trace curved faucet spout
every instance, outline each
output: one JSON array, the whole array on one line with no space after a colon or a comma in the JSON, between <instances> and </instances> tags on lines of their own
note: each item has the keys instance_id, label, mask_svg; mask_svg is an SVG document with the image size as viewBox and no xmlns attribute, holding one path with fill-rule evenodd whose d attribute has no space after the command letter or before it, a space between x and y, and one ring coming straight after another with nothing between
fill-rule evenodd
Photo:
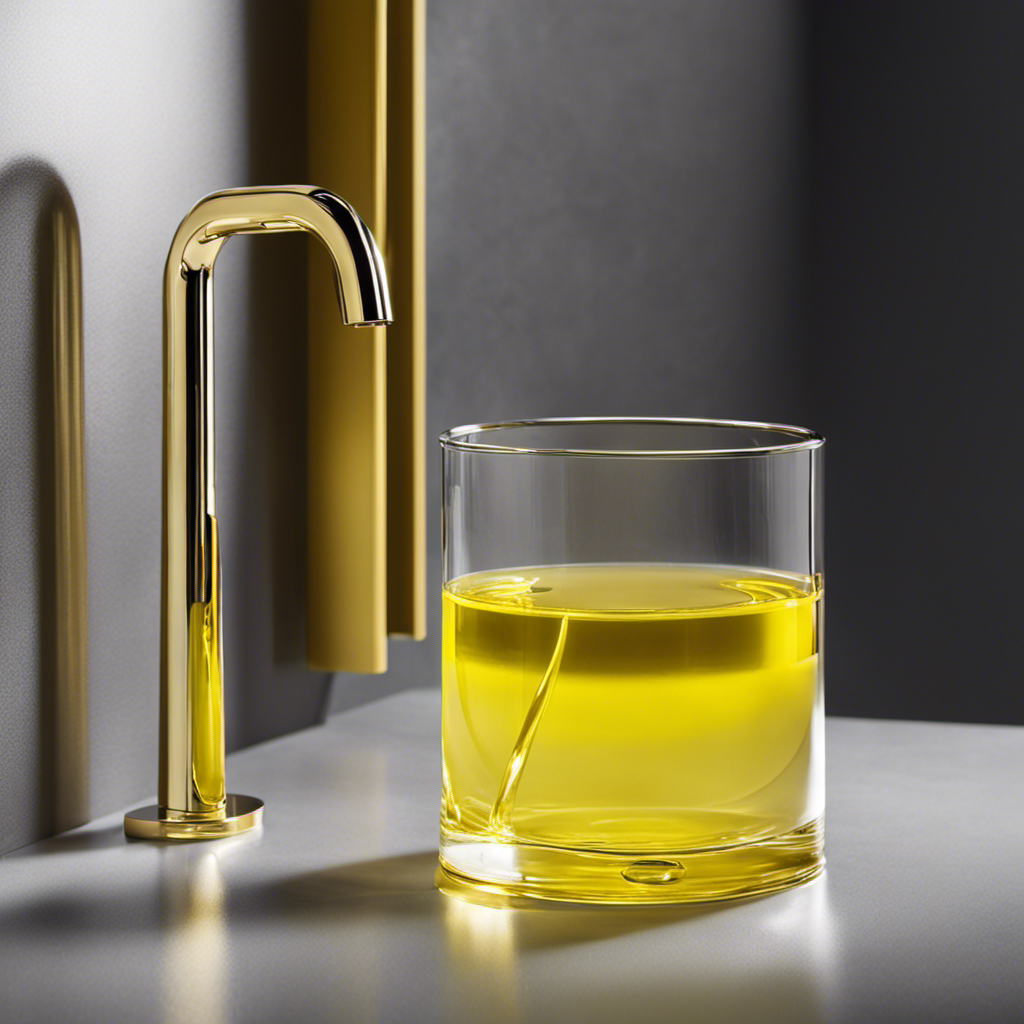
<instances>
[{"instance_id":1,"label":"curved faucet spout","mask_svg":"<svg viewBox=\"0 0 1024 1024\"><path fill-rule=\"evenodd\" d=\"M367 226L348 202L326 189L304 185L230 189L211 194L199 202L182 221L172 243L167 262L168 277L212 268L222 243L232 234L271 231L306 231L319 239L329 252L334 265L338 300L344 322L355 327L390 323L392 315L383 260Z\"/></svg>"},{"instance_id":2,"label":"curved faucet spout","mask_svg":"<svg viewBox=\"0 0 1024 1024\"><path fill-rule=\"evenodd\" d=\"M213 363L213 268L221 247L232 234L271 231L304 231L319 239L333 260L339 306L345 324L367 327L391 322L391 308L383 262L373 236L354 209L336 194L314 186L294 185L234 189L215 193L200 201L181 222L170 248L165 271L164 314L164 486L159 805L125 816L125 826L130 835L153 838L208 838L243 831L259 821L261 802L225 794L218 525L216 520Z\"/></svg>"}]
</instances>

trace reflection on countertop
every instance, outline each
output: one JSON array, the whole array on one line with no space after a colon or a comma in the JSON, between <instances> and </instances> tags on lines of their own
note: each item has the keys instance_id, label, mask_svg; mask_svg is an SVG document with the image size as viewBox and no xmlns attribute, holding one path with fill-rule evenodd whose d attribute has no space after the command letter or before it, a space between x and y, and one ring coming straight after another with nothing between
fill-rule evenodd
<instances>
[{"instance_id":1,"label":"reflection on countertop","mask_svg":"<svg viewBox=\"0 0 1024 1024\"><path fill-rule=\"evenodd\" d=\"M984 834L980 825L1018 792L1024 763L1024 729L830 721L829 867L825 876L800 889L751 900L691 906L605 907L514 900L436 884L437 694L413 691L336 717L326 725L231 756L232 786L265 795L268 813L262 831L212 843L163 845L125 841L116 815L0 858L0 1019L20 1022L77 1020L186 1022L337 1021L674 1021L1007 1020L1021 1007L1013 953L1023 940L1019 874L998 852L1015 822ZM988 842L987 879L961 878L956 891L937 884L944 865L983 855ZM975 827L970 838L942 827L952 811ZM957 943L941 937L956 922Z\"/></svg>"}]
</instances>

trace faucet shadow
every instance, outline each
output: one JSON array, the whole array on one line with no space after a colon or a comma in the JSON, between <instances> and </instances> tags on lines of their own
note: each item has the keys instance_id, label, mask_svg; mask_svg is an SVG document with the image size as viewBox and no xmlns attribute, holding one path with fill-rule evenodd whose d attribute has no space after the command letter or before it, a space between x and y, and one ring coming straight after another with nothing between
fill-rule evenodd
<instances>
[{"instance_id":1,"label":"faucet shadow","mask_svg":"<svg viewBox=\"0 0 1024 1024\"><path fill-rule=\"evenodd\" d=\"M229 751L323 721L331 690L331 673L307 668L305 649L307 537L307 239L286 234L262 239L241 236L227 247L223 272L242 288L242 303L235 314L218 323L217 420L221 426L217 489L221 514L224 599L225 719ZM248 146L245 180L223 183L237 186L306 181L307 30L305 17L281 19L279 5L260 0L248 5L245 23L246 77L245 100Z\"/></svg>"},{"instance_id":2,"label":"faucet shadow","mask_svg":"<svg viewBox=\"0 0 1024 1024\"><path fill-rule=\"evenodd\" d=\"M302 237L281 237L271 246L256 244L250 254L250 321L255 344L250 350L253 393L262 399L247 406L251 420L247 425L263 442L271 484L268 504L272 527L269 544L274 663L305 666L306 551L307 352L307 290L306 256L311 243ZM308 47L306 22L300 17L286 29L293 41L284 60L280 52L281 13L273 3L251 4L247 18L249 154L249 184L307 181L307 128L305 116L295 116L296 109L304 110L308 74L305 57ZM294 272L282 273L282 266L294 267Z\"/></svg>"},{"instance_id":3,"label":"faucet shadow","mask_svg":"<svg viewBox=\"0 0 1024 1024\"><path fill-rule=\"evenodd\" d=\"M21 800L34 803L34 820L21 827L0 828L0 851L79 824L89 817L87 582L84 458L83 355L80 240L76 207L61 177L46 163L26 158L0 169L0 242L9 253L28 252L32 256L19 268L12 259L0 282L5 301L3 324L5 356L0 379L0 404L5 410L1 426L9 446L4 457L5 484L14 498L12 515L0 521L0 577L4 582L4 627L13 643L35 651L34 659L24 658L13 672L5 665L5 690L14 690L14 699L4 701L18 716L9 721L0 716L0 745L16 752L14 776ZM34 736L25 729L25 708L37 707L38 725ZM31 616L13 614L15 605L35 611ZM31 233L19 246L17 234Z\"/></svg>"},{"instance_id":4,"label":"faucet shadow","mask_svg":"<svg viewBox=\"0 0 1024 1024\"><path fill-rule=\"evenodd\" d=\"M75 854L102 850L125 845L124 826L119 822L113 825L85 830L77 829L66 831L52 836L32 846L31 854L15 852L13 857L30 856L51 856L59 854Z\"/></svg>"}]
</instances>

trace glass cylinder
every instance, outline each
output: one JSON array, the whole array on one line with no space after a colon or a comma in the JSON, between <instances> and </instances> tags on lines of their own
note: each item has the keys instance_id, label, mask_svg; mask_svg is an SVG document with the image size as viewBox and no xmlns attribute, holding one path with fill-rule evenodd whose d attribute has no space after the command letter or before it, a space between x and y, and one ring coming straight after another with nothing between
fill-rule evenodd
<instances>
[{"instance_id":1,"label":"glass cylinder","mask_svg":"<svg viewBox=\"0 0 1024 1024\"><path fill-rule=\"evenodd\" d=\"M441 869L457 881L517 895L611 903L672 902L737 897L781 889L816 876L823 867L824 757L822 671L822 437L807 429L773 424L673 418L529 420L460 427L441 435L443 461L442 788Z\"/></svg>"}]
</instances>

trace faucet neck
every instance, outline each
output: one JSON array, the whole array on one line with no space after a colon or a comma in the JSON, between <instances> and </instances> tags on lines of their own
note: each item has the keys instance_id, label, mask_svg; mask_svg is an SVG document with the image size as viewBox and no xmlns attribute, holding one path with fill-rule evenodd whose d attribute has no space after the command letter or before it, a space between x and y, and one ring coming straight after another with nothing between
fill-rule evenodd
<instances>
[{"instance_id":1,"label":"faucet neck","mask_svg":"<svg viewBox=\"0 0 1024 1024\"><path fill-rule=\"evenodd\" d=\"M223 820L230 797L225 794L219 561L215 485L213 300L213 267L223 243L233 234L301 230L319 239L328 250L334 266L337 295L344 322L356 326L389 322L391 314L384 264L370 232L351 206L335 194L310 186L282 186L219 191L198 203L181 223L170 248L165 271L164 314L164 507L162 560L161 711L159 809L180 828L181 816L207 824Z\"/></svg>"}]
</instances>

